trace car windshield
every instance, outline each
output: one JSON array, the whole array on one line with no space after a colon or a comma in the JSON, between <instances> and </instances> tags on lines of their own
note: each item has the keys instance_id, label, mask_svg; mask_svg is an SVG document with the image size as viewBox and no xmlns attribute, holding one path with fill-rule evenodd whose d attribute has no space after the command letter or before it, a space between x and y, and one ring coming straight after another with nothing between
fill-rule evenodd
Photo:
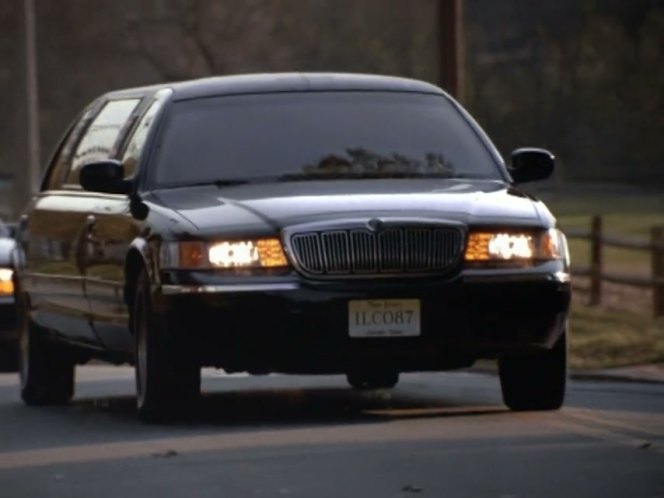
<instances>
[{"instance_id":1,"label":"car windshield","mask_svg":"<svg viewBox=\"0 0 664 498\"><path fill-rule=\"evenodd\" d=\"M1 219L0 222L0 238L6 238L11 236L11 235L8 228L6 227L2 221Z\"/></svg>"},{"instance_id":2,"label":"car windshield","mask_svg":"<svg viewBox=\"0 0 664 498\"><path fill-rule=\"evenodd\" d=\"M213 97L174 102L158 144L156 167L151 175L156 187L181 186L206 183L228 185L249 181L299 181L312 179L437 177L502 179L501 175L488 147L446 98L436 95L387 92L307 92Z\"/></svg>"}]
</instances>

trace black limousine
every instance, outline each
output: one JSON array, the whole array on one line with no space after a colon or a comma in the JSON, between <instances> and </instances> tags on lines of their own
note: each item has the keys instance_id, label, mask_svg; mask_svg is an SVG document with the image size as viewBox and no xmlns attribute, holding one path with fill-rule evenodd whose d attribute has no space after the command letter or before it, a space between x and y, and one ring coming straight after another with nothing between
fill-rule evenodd
<instances>
[{"instance_id":1,"label":"black limousine","mask_svg":"<svg viewBox=\"0 0 664 498\"><path fill-rule=\"evenodd\" d=\"M570 300L569 261L566 239L543 203L515 186L552 175L554 155L537 147L517 149L507 165L480 127L458 103L436 86L411 79L351 74L268 74L220 77L111 92L88 104L66 133L49 163L40 190L20 219L17 296L20 319L20 371L22 400L33 405L66 403L74 393L75 366L93 358L135 365L138 415L149 422L189 409L200 394L201 368L207 366L252 373L346 374L350 385L358 389L393 388L402 372L451 370L470 366L479 359L497 359L504 402L512 410L555 410L563 404L567 369L567 318Z\"/></svg>"}]
</instances>

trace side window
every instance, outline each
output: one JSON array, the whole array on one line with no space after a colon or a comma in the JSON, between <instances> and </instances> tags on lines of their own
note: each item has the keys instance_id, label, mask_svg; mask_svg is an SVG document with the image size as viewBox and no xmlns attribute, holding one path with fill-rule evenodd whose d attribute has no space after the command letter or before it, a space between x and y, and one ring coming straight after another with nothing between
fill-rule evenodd
<instances>
[{"instance_id":1,"label":"side window","mask_svg":"<svg viewBox=\"0 0 664 498\"><path fill-rule=\"evenodd\" d=\"M82 115L69 129L66 135L61 141L52 158L42 185L42 190L55 190L61 188L65 175L69 168L71 156L78 139L88 123L93 114L94 106L94 102L84 111Z\"/></svg>"},{"instance_id":2,"label":"side window","mask_svg":"<svg viewBox=\"0 0 664 498\"><path fill-rule=\"evenodd\" d=\"M134 175L142 153L149 132L160 109L161 109L167 98L172 92L169 90L164 90L159 92L137 125L123 155L122 162L124 166L125 173L125 177L130 177Z\"/></svg>"},{"instance_id":3,"label":"side window","mask_svg":"<svg viewBox=\"0 0 664 498\"><path fill-rule=\"evenodd\" d=\"M79 172L82 166L93 161L108 158L112 152L117 141L130 116L140 101L140 99L113 100L105 104L99 113L94 119L79 143L74 154L72 165L66 180L67 184L78 184Z\"/></svg>"}]
</instances>

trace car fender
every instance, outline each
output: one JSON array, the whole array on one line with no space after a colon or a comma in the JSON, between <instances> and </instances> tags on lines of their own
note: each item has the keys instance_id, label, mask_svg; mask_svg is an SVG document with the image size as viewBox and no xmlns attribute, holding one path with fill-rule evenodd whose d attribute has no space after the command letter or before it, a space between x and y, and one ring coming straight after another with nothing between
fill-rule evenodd
<instances>
[{"instance_id":1,"label":"car fender","mask_svg":"<svg viewBox=\"0 0 664 498\"><path fill-rule=\"evenodd\" d=\"M135 290L135 286L138 275L141 268L145 269L148 275L150 281L154 285L158 285L158 274L156 270L156 261L150 243L142 237L136 237L130 244L127 251L124 268L125 272L124 299L126 303L131 307Z\"/></svg>"}]
</instances>

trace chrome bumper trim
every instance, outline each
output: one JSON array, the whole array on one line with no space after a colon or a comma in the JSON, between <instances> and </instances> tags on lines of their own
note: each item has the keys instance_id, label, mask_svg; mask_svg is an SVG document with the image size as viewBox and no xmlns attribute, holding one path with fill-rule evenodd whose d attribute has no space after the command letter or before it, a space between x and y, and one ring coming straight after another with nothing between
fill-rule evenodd
<instances>
[{"instance_id":1,"label":"chrome bumper trim","mask_svg":"<svg viewBox=\"0 0 664 498\"><path fill-rule=\"evenodd\" d=\"M547 282L568 283L572 280L569 273L564 271L540 274L532 273L521 274L511 273L492 273L488 271L486 272L466 272L462 275L464 282L474 283L507 282Z\"/></svg>"},{"instance_id":2,"label":"chrome bumper trim","mask_svg":"<svg viewBox=\"0 0 664 498\"><path fill-rule=\"evenodd\" d=\"M266 283L262 284L238 284L216 285L162 285L161 290L162 294L167 295L208 294L240 293L247 292L264 292L297 290L300 287L295 283Z\"/></svg>"}]
</instances>

